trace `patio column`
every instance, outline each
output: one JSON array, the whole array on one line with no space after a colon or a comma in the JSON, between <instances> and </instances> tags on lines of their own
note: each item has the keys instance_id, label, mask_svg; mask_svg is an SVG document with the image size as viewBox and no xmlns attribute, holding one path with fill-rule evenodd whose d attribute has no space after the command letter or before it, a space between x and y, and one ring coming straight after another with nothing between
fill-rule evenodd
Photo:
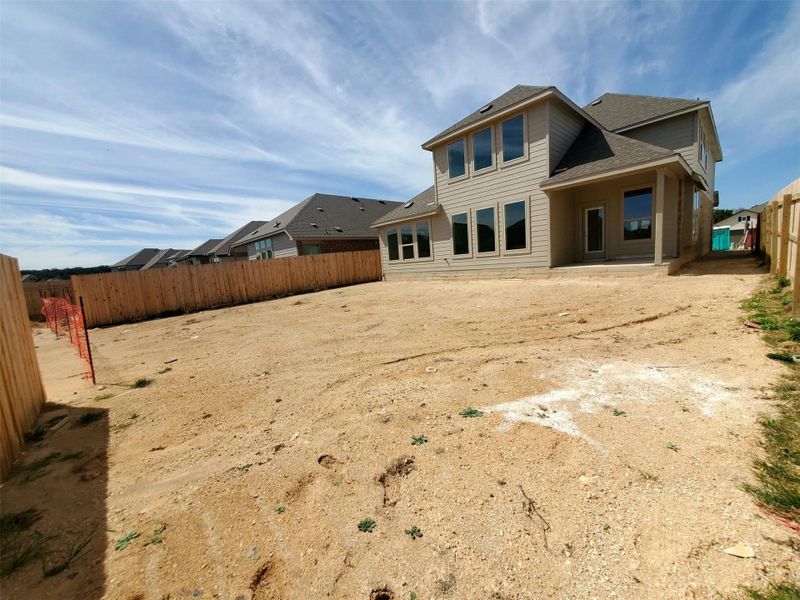
<instances>
[{"instance_id":1,"label":"patio column","mask_svg":"<svg viewBox=\"0 0 800 600\"><path fill-rule=\"evenodd\" d=\"M654 224L655 234L655 258L654 262L657 266L663 263L663 245L664 213L665 173L663 169L658 169L657 173Z\"/></svg>"}]
</instances>

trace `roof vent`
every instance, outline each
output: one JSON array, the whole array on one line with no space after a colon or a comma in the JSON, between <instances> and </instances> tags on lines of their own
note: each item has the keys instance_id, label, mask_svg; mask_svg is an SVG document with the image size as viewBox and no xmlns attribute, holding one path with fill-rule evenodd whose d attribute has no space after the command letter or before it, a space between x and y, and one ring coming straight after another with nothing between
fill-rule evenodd
<instances>
[{"instance_id":1,"label":"roof vent","mask_svg":"<svg viewBox=\"0 0 800 600\"><path fill-rule=\"evenodd\" d=\"M318 224L313 222L312 223L311 221L310 226L314 228L318 228Z\"/></svg>"},{"instance_id":2,"label":"roof vent","mask_svg":"<svg viewBox=\"0 0 800 600\"><path fill-rule=\"evenodd\" d=\"M360 199L356 197L351 197L351 200L355 202L360 202Z\"/></svg>"},{"instance_id":3,"label":"roof vent","mask_svg":"<svg viewBox=\"0 0 800 600\"><path fill-rule=\"evenodd\" d=\"M317 207L317 210L320 212L324 212L324 208L320 207Z\"/></svg>"},{"instance_id":4,"label":"roof vent","mask_svg":"<svg viewBox=\"0 0 800 600\"><path fill-rule=\"evenodd\" d=\"M280 226L280 222L275 222L275 224L273 226L274 228L278 228Z\"/></svg>"},{"instance_id":5,"label":"roof vent","mask_svg":"<svg viewBox=\"0 0 800 600\"><path fill-rule=\"evenodd\" d=\"M484 113L488 112L493 106L492 104L488 104L479 109L479 113L483 114Z\"/></svg>"},{"instance_id":6,"label":"roof vent","mask_svg":"<svg viewBox=\"0 0 800 600\"><path fill-rule=\"evenodd\" d=\"M411 200L407 202L403 205L404 210L405 209L407 209L413 206L414 202L414 200Z\"/></svg>"},{"instance_id":7,"label":"roof vent","mask_svg":"<svg viewBox=\"0 0 800 600\"><path fill-rule=\"evenodd\" d=\"M597 99L591 103L591 106L595 106L599 105L602 101L602 98L599 98Z\"/></svg>"},{"instance_id":8,"label":"roof vent","mask_svg":"<svg viewBox=\"0 0 800 600\"><path fill-rule=\"evenodd\" d=\"M379 198L378 202L383 205L387 204L386 203L384 200L380 200Z\"/></svg>"},{"instance_id":9,"label":"roof vent","mask_svg":"<svg viewBox=\"0 0 800 600\"><path fill-rule=\"evenodd\" d=\"M338 232L343 232L342 228L338 226L333 226L333 229Z\"/></svg>"},{"instance_id":10,"label":"roof vent","mask_svg":"<svg viewBox=\"0 0 800 600\"><path fill-rule=\"evenodd\" d=\"M365 207L364 206L360 206L359 209L362 211L366 211Z\"/></svg>"}]
</instances>

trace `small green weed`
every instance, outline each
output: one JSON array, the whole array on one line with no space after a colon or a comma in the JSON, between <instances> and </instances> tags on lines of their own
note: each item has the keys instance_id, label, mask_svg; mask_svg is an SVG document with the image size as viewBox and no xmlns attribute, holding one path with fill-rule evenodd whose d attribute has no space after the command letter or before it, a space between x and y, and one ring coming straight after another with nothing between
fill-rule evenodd
<instances>
[{"instance_id":1,"label":"small green weed","mask_svg":"<svg viewBox=\"0 0 800 600\"><path fill-rule=\"evenodd\" d=\"M159 373L157 374L164 374L169 372L173 370L172 369L171 367L166 367L157 372Z\"/></svg>"},{"instance_id":2,"label":"small green weed","mask_svg":"<svg viewBox=\"0 0 800 600\"><path fill-rule=\"evenodd\" d=\"M672 442L668 442L666 446L667 448L676 452L679 450L679 447L675 444Z\"/></svg>"},{"instance_id":3,"label":"small green weed","mask_svg":"<svg viewBox=\"0 0 800 600\"><path fill-rule=\"evenodd\" d=\"M130 532L123 537L117 540L115 544L115 550L119 551L123 550L129 546L136 538L140 537L140 533L136 532Z\"/></svg>"},{"instance_id":4,"label":"small green weed","mask_svg":"<svg viewBox=\"0 0 800 600\"><path fill-rule=\"evenodd\" d=\"M143 377L136 380L130 387L134 389L147 387L153 383L153 380L149 378Z\"/></svg>"},{"instance_id":5,"label":"small green weed","mask_svg":"<svg viewBox=\"0 0 800 600\"><path fill-rule=\"evenodd\" d=\"M166 529L166 524L162 523L155 527L151 536L151 537L146 540L144 544L145 547L151 545L162 544L164 539L160 536Z\"/></svg>"},{"instance_id":6,"label":"small green weed","mask_svg":"<svg viewBox=\"0 0 800 600\"><path fill-rule=\"evenodd\" d=\"M611 531L611 525L607 523L602 526L604 532L608 532Z\"/></svg>"},{"instance_id":7,"label":"small green weed","mask_svg":"<svg viewBox=\"0 0 800 600\"><path fill-rule=\"evenodd\" d=\"M46 578L54 576L66 570L79 558L83 555L97 529L97 527L86 536L82 538L78 538L66 548L63 552L59 552L56 561L48 564L43 557L42 564L43 576ZM55 553L48 553L48 559Z\"/></svg>"},{"instance_id":8,"label":"small green weed","mask_svg":"<svg viewBox=\"0 0 800 600\"><path fill-rule=\"evenodd\" d=\"M34 508L31 508L24 511L0 515L0 545L4 545L10 538L31 528L33 524L41 518L41 512Z\"/></svg>"},{"instance_id":9,"label":"small green weed","mask_svg":"<svg viewBox=\"0 0 800 600\"><path fill-rule=\"evenodd\" d=\"M50 430L44 425L39 425L24 434L24 438L26 442L31 443L36 443L42 440L46 434Z\"/></svg>"},{"instance_id":10,"label":"small green weed","mask_svg":"<svg viewBox=\"0 0 800 600\"><path fill-rule=\"evenodd\" d=\"M616 408L614 408L612 412L613 416L626 416L626 412L618 409Z\"/></svg>"},{"instance_id":11,"label":"small green weed","mask_svg":"<svg viewBox=\"0 0 800 600\"><path fill-rule=\"evenodd\" d=\"M282 505L280 505L276 507L275 512L278 514L283 514L285 511L286 510L284 506Z\"/></svg>"},{"instance_id":12,"label":"small green weed","mask_svg":"<svg viewBox=\"0 0 800 600\"><path fill-rule=\"evenodd\" d=\"M466 408L459 412L459 415L465 418L470 418L479 417L483 416L483 412L477 409L469 407L471 408Z\"/></svg>"},{"instance_id":13,"label":"small green weed","mask_svg":"<svg viewBox=\"0 0 800 600\"><path fill-rule=\"evenodd\" d=\"M424 536L422 532L417 526L413 526L406 530L405 529L405 533L410 536L413 541Z\"/></svg>"},{"instance_id":14,"label":"small green weed","mask_svg":"<svg viewBox=\"0 0 800 600\"><path fill-rule=\"evenodd\" d=\"M35 559L44 557L46 544L54 538L54 536L45 536L35 530L31 535L23 539L19 539L19 536L12 536L8 541L4 540L2 546L2 553L0 556L0 578L5 578Z\"/></svg>"},{"instance_id":15,"label":"small green weed","mask_svg":"<svg viewBox=\"0 0 800 600\"><path fill-rule=\"evenodd\" d=\"M527 363L527 361L523 360L515 360L515 364L522 365L528 364Z\"/></svg>"},{"instance_id":16,"label":"small green weed","mask_svg":"<svg viewBox=\"0 0 800 600\"><path fill-rule=\"evenodd\" d=\"M105 394L100 394L95 396L93 399L96 403L97 402L108 399L113 397L113 393L103 393Z\"/></svg>"},{"instance_id":17,"label":"small green weed","mask_svg":"<svg viewBox=\"0 0 800 600\"><path fill-rule=\"evenodd\" d=\"M376 521L369 517L367 517L358 523L357 527L359 531L367 533L371 533L374 529L376 525Z\"/></svg>"},{"instance_id":18,"label":"small green weed","mask_svg":"<svg viewBox=\"0 0 800 600\"><path fill-rule=\"evenodd\" d=\"M642 480L647 481L659 482L660 480L658 476L649 472L642 470L638 470L639 473Z\"/></svg>"},{"instance_id":19,"label":"small green weed","mask_svg":"<svg viewBox=\"0 0 800 600\"><path fill-rule=\"evenodd\" d=\"M749 587L744 589L747 598L751 600L797 600L800 596L800 586L790 583L771 583L766 590L758 590Z\"/></svg>"},{"instance_id":20,"label":"small green weed","mask_svg":"<svg viewBox=\"0 0 800 600\"><path fill-rule=\"evenodd\" d=\"M245 463L247 464L239 465L232 468L235 470L237 470L241 472L249 472L250 468L254 465L251 463Z\"/></svg>"},{"instance_id":21,"label":"small green weed","mask_svg":"<svg viewBox=\"0 0 800 600\"><path fill-rule=\"evenodd\" d=\"M415 436L411 435L411 443L412 445L416 445L418 446L427 443L428 441L427 437L425 435L421 435Z\"/></svg>"}]
</instances>

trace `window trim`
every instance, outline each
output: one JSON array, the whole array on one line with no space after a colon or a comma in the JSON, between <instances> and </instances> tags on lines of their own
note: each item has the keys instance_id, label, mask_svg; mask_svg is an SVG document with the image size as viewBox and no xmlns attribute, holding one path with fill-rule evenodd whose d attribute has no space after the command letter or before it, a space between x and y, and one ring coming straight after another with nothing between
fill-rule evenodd
<instances>
[{"instance_id":1,"label":"window trim","mask_svg":"<svg viewBox=\"0 0 800 600\"><path fill-rule=\"evenodd\" d=\"M475 242L474 253L476 257L493 256L498 256L500 245L498 207L496 203L478 207L472 209L473 215L474 230L473 235ZM493 211L495 249L492 251L480 251L479 246L478 221L477 211L492 209Z\"/></svg>"},{"instance_id":2,"label":"window trim","mask_svg":"<svg viewBox=\"0 0 800 600\"><path fill-rule=\"evenodd\" d=\"M432 221L428 218L422 218L393 224L385 228L385 239L387 264L400 264L422 262L430 262L434 260L434 246L432 238ZM404 225L410 225L412 229L413 246L414 250L414 259L404 259L402 252L401 234L399 229ZM430 257L420 257L417 235L417 224L425 221L428 225L430 254ZM398 259L393 259L389 258L389 232L392 228L397 230L397 239Z\"/></svg>"},{"instance_id":3,"label":"window trim","mask_svg":"<svg viewBox=\"0 0 800 600\"><path fill-rule=\"evenodd\" d=\"M496 171L497 167L497 155L495 127L493 123L483 128L472 132L469 137L470 141L470 166L472 175L475 176L481 175L486 173ZM489 130L490 134L491 158L491 165L477 169L475 166L475 149L474 136L485 131Z\"/></svg>"},{"instance_id":4,"label":"window trim","mask_svg":"<svg viewBox=\"0 0 800 600\"><path fill-rule=\"evenodd\" d=\"M453 183L461 181L469 177L469 170L470 162L469 158L467 137L465 136L453 140L445 144L445 156L447 164L447 169L446 171L448 183ZM449 145L450 146L460 141L463 142L464 148L464 174L453 177L450 176Z\"/></svg>"},{"instance_id":5,"label":"window trim","mask_svg":"<svg viewBox=\"0 0 800 600\"><path fill-rule=\"evenodd\" d=\"M473 258L473 245L471 237L472 237L472 222L471 213L470 209L451 214L449 219L451 244L450 245L452 258L457 260ZM468 252L463 254L456 254L455 252L453 230L453 217L463 214L467 216L467 234Z\"/></svg>"},{"instance_id":6,"label":"window trim","mask_svg":"<svg viewBox=\"0 0 800 600\"><path fill-rule=\"evenodd\" d=\"M503 242L499 252L504 256L509 256L526 254L530 254L531 248L531 221L529 196L527 196L522 199L516 198L499 203L501 210L502 218ZM526 244L525 248L510 250L506 249L506 213L505 209L506 205L518 203L523 201L525 209L526 225L525 230L526 240Z\"/></svg>"},{"instance_id":7,"label":"window trim","mask_svg":"<svg viewBox=\"0 0 800 600\"><path fill-rule=\"evenodd\" d=\"M655 209L656 183L651 181L637 185L624 187L620 191L620 242L625 245L648 242L655 243L654 226L655 228ZM625 238L625 223L626 221L624 212L625 192L649 188L651 195L651 203L650 220L651 224L650 237L627 240ZM636 219L628 219L631 220L638 220Z\"/></svg>"},{"instance_id":8,"label":"window trim","mask_svg":"<svg viewBox=\"0 0 800 600\"><path fill-rule=\"evenodd\" d=\"M500 169L527 161L529 157L528 120L528 113L524 111L519 113L509 116L498 123L499 139L498 149ZM516 118L522 115L523 123L523 155L519 157L506 161L503 155L503 124L508 121Z\"/></svg>"}]
</instances>

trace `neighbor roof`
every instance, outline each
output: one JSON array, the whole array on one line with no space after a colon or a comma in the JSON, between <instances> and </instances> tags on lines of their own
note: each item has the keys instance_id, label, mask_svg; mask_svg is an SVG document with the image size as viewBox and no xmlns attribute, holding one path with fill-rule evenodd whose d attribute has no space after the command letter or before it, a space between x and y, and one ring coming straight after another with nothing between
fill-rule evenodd
<instances>
[{"instance_id":1,"label":"neighbor roof","mask_svg":"<svg viewBox=\"0 0 800 600\"><path fill-rule=\"evenodd\" d=\"M582 109L606 128L612 131L623 129L693 108L709 104L706 100L695 100L675 98L605 93Z\"/></svg>"},{"instance_id":2,"label":"neighbor roof","mask_svg":"<svg viewBox=\"0 0 800 600\"><path fill-rule=\"evenodd\" d=\"M628 167L678 155L669 150L604 130L587 124L572 144L554 171L551 177L542 182L545 186Z\"/></svg>"},{"instance_id":3,"label":"neighbor roof","mask_svg":"<svg viewBox=\"0 0 800 600\"><path fill-rule=\"evenodd\" d=\"M111 266L114 267L119 267L133 265L144 265L155 255L160 251L156 248L144 248L136 252L116 263Z\"/></svg>"},{"instance_id":4,"label":"neighbor roof","mask_svg":"<svg viewBox=\"0 0 800 600\"><path fill-rule=\"evenodd\" d=\"M518 85L488 103L438 134L423 144L423 148L435 143L446 137L451 133L469 125L473 124L493 116L499 112L509 107L534 97L549 89L555 89L551 86L540 86Z\"/></svg>"},{"instance_id":5,"label":"neighbor roof","mask_svg":"<svg viewBox=\"0 0 800 600\"><path fill-rule=\"evenodd\" d=\"M191 250L187 253L178 258L186 258L194 256L206 256L210 250L222 241L221 239L210 239L197 247Z\"/></svg>"},{"instance_id":6,"label":"neighbor roof","mask_svg":"<svg viewBox=\"0 0 800 600\"><path fill-rule=\"evenodd\" d=\"M180 252L189 252L189 250L178 250L169 248L161 250L152 257L142 268L143 271L151 268L160 263L164 263L166 265L170 259L175 258Z\"/></svg>"},{"instance_id":7,"label":"neighbor roof","mask_svg":"<svg viewBox=\"0 0 800 600\"><path fill-rule=\"evenodd\" d=\"M239 239L231 246L237 246L285 232L294 239L312 239L332 236L342 238L374 238L377 234L370 229L370 224L401 204L395 201L322 194L317 193L299 203L260 227L254 232Z\"/></svg>"},{"instance_id":8,"label":"neighbor roof","mask_svg":"<svg viewBox=\"0 0 800 600\"><path fill-rule=\"evenodd\" d=\"M250 221L245 225L230 234L219 243L208 251L208 255L225 256L229 256L231 247L237 242L257 230L258 228L267 223L267 221Z\"/></svg>"},{"instance_id":9,"label":"neighbor roof","mask_svg":"<svg viewBox=\"0 0 800 600\"><path fill-rule=\"evenodd\" d=\"M371 226L375 227L390 223L409 220L417 217L435 213L440 208L435 202L435 195L434 186L431 186L406 202L400 205L373 222Z\"/></svg>"}]
</instances>

